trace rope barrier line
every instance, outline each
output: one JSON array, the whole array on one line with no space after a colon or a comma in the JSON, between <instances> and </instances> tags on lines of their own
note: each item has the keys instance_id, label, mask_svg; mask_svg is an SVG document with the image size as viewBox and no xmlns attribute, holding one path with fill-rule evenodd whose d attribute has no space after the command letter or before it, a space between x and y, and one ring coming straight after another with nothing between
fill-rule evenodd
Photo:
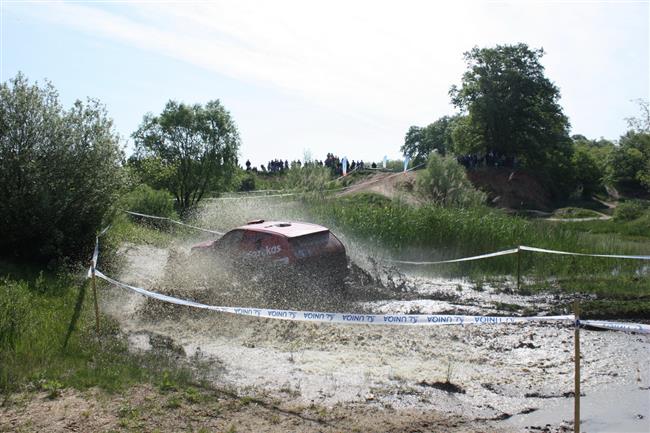
<instances>
[{"instance_id":1,"label":"rope barrier line","mask_svg":"<svg viewBox=\"0 0 650 433\"><path fill-rule=\"evenodd\" d=\"M506 250L474 256L455 259L438 261L431 261L423 262L411 261L391 260L387 260L394 263L417 265L428 265L450 263L470 261L499 256L513 254L517 253L519 249L516 248L512 249Z\"/></svg>"},{"instance_id":2,"label":"rope barrier line","mask_svg":"<svg viewBox=\"0 0 650 433\"><path fill-rule=\"evenodd\" d=\"M151 291L121 282L107 276L100 271L96 269L94 275L116 286L131 290L147 297L174 304L238 315L251 316L261 318L326 323L350 323L376 325L426 325L430 326L443 325L464 325L475 324L479 325L494 324L507 324L533 322L560 322L564 321L571 322L575 320L573 315L521 317L511 316L475 316L451 315L399 314L388 315L384 314L344 313L286 310L258 308L215 306L178 298Z\"/></svg>"},{"instance_id":3,"label":"rope barrier line","mask_svg":"<svg viewBox=\"0 0 650 433\"><path fill-rule=\"evenodd\" d=\"M627 255L605 254L598 254L580 253L551 250L533 247L525 246L520 246L519 248L526 251L537 252L562 255L583 256L591 257L612 258L628 259L645 260L650 260L650 256L644 255Z\"/></svg>"},{"instance_id":4,"label":"rope barrier line","mask_svg":"<svg viewBox=\"0 0 650 433\"><path fill-rule=\"evenodd\" d=\"M294 196L300 193L284 193L286 194L281 194L259 195L242 196L234 197L224 197L208 198L204 199L210 201L233 200L246 200L257 199L268 198L281 197Z\"/></svg>"},{"instance_id":5,"label":"rope barrier line","mask_svg":"<svg viewBox=\"0 0 650 433\"><path fill-rule=\"evenodd\" d=\"M96 241L95 245L91 259L91 263L87 274L87 278L91 278L93 271L97 266L99 255L99 238L101 237L110 229L111 225L106 226L96 237Z\"/></svg>"},{"instance_id":6,"label":"rope barrier line","mask_svg":"<svg viewBox=\"0 0 650 433\"><path fill-rule=\"evenodd\" d=\"M90 268L87 277L93 279L98 277L113 285L133 291L145 296L165 302L231 314L273 319L330 323L389 325L426 325L430 326L441 325L488 324L506 324L532 322L553 322L572 321L576 327L580 325L618 331L646 334L650 334L650 325L634 323L625 323L606 321L592 320L578 321L575 315L543 316L522 317L512 316L475 316L453 315L422 315L402 314L388 315L322 312L233 307L214 306L177 298L151 291L124 283L107 276L97 269L99 254L99 238L107 232L111 226L107 226L97 237ZM500 255L507 254L509 250L496 253Z\"/></svg>"},{"instance_id":7,"label":"rope barrier line","mask_svg":"<svg viewBox=\"0 0 650 433\"><path fill-rule=\"evenodd\" d=\"M154 219L160 220L164 220L169 221L175 224L188 227L196 230L218 235L224 235L225 232L216 231L203 228L195 226L178 221L172 219L167 217L162 217L144 214L136 212L128 211L124 211L125 213L136 216Z\"/></svg>"},{"instance_id":8,"label":"rope barrier line","mask_svg":"<svg viewBox=\"0 0 650 433\"><path fill-rule=\"evenodd\" d=\"M297 196L306 194L306 191L300 191L296 192L291 192L279 194L259 195L246 195L236 196L218 197L208 198L202 199L208 201L235 200L243 199L246 200L250 200L282 197ZM349 186L340 188L326 189L322 190L323 193L327 193L343 191L351 188L353 186Z\"/></svg>"},{"instance_id":9,"label":"rope barrier line","mask_svg":"<svg viewBox=\"0 0 650 433\"><path fill-rule=\"evenodd\" d=\"M107 276L95 268L95 275L113 285L133 291L147 297L169 303L241 316L248 316L260 318L319 323L352 324L406 326L420 325L425 326L460 325L487 325L538 322L570 322L574 325L587 326L611 330L644 334L650 334L650 325L634 323L624 323L607 321L589 320L576 321L575 315L537 316L520 317L516 316L473 316L461 315L391 314L342 313L328 312L288 310L244 307L231 307L210 305L162 294L124 283Z\"/></svg>"},{"instance_id":10,"label":"rope barrier line","mask_svg":"<svg viewBox=\"0 0 650 433\"><path fill-rule=\"evenodd\" d=\"M520 251L526 251L562 255L608 258L644 260L650 260L650 255L628 255L606 254L580 253L546 249L521 245L516 248L473 256L447 260L433 261L412 261L394 260L390 259L386 261L394 263L414 265L430 265L470 261L517 253ZM125 213L141 217L167 221L201 231L222 236L224 232L202 228L171 219L172 218L156 216L130 211L124 211ZM107 226L98 236L102 236L111 226ZM223 199L241 199L233 197L220 198ZM283 194L275 196L287 196L296 194ZM264 196L268 198L273 196Z\"/></svg>"},{"instance_id":11,"label":"rope barrier line","mask_svg":"<svg viewBox=\"0 0 650 433\"><path fill-rule=\"evenodd\" d=\"M642 260L650 260L650 256L640 255L628 255L600 254L580 253L552 250L532 247L522 245L517 248L474 256L448 260L436 261L413 261L391 260L386 260L393 263L415 265L429 265L451 263L469 261L517 253L520 251L527 251L563 255L591 257L610 258Z\"/></svg>"},{"instance_id":12,"label":"rope barrier line","mask_svg":"<svg viewBox=\"0 0 650 433\"><path fill-rule=\"evenodd\" d=\"M612 330L627 332L632 332L644 334L650 334L650 325L645 324L631 323L616 322L595 320L580 320L579 323L581 325L605 329Z\"/></svg>"}]
</instances>

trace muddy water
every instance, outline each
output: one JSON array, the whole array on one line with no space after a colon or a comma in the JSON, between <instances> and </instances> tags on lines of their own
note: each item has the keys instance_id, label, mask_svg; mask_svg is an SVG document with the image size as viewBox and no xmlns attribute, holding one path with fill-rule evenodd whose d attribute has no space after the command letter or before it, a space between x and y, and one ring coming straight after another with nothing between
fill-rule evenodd
<instances>
[{"instance_id":1,"label":"muddy water","mask_svg":"<svg viewBox=\"0 0 650 433\"><path fill-rule=\"evenodd\" d=\"M167 335L184 348L186 354L219 361L213 379L244 391L255 389L286 401L304 404L317 403L327 406L356 402L390 408L431 408L476 419L485 424L520 431L540 427L555 431L568 426L572 416L573 400L569 394L573 389L573 331L569 326L557 324L525 324L492 326L384 327L295 323L173 309L150 314L151 302L121 289L109 288L105 293L103 308L117 319L129 335L134 350L149 350L151 334ZM647 337L614 332L582 331L584 411L584 431L650 431L650 371L649 367L650 341ZM495 288L487 286L478 291L465 281L432 279L400 275L410 290L387 298L373 297L346 304L347 311L360 310L382 313L429 313L490 314L496 312L496 303L505 303L544 312L553 301L543 297L523 297L504 294ZM126 282L166 290L170 272L177 278L182 266L168 267L169 251L146 246L127 246L122 253L126 263L119 277ZM436 386L447 381L457 386L457 393ZM182 293L192 296L192 278L185 278L189 283Z\"/></svg>"}]
</instances>

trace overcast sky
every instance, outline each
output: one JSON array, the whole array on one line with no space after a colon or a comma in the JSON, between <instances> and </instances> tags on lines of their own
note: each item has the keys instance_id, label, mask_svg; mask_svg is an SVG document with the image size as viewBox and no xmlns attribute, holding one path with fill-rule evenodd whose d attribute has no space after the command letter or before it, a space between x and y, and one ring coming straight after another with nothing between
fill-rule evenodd
<instances>
[{"instance_id":1,"label":"overcast sky","mask_svg":"<svg viewBox=\"0 0 650 433\"><path fill-rule=\"evenodd\" d=\"M548 77L561 88L561 103L572 124L572 133L616 139L626 131L625 118L639 113L632 99L648 98L650 81L649 54L649 1L391 1L154 1L83 1L69 2L0 0L2 29L0 78L3 82L22 70L32 81L52 80L67 107L77 98L97 97L105 104L125 144L131 149L130 136L147 112L159 113L169 98L195 104L219 98L237 122L242 138L239 160L265 164L270 158L297 159L307 151L320 160L330 151L350 159L381 160L385 154L396 159L409 125L425 126L442 116L455 113L447 92L452 84L459 84L465 65L461 55L470 48L522 42L547 51L542 60Z\"/></svg>"}]
</instances>

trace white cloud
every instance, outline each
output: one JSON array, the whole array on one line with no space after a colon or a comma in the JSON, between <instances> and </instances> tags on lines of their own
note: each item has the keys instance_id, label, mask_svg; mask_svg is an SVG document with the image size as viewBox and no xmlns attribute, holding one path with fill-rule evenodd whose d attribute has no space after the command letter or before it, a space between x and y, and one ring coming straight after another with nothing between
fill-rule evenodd
<instances>
[{"instance_id":1,"label":"white cloud","mask_svg":"<svg viewBox=\"0 0 650 433\"><path fill-rule=\"evenodd\" d=\"M226 3L162 3L156 4L136 3L127 7L100 8L81 4L49 4L45 13L47 18L92 34L102 36L188 62L238 79L280 88L313 102L383 125L387 122L411 122L418 112L425 112L427 116L441 115L448 111L446 93L453 79L458 77L462 66L461 52L472 45L463 42L456 21L465 16L464 26L472 28L471 11L467 4L452 7L430 3L394 6L371 2L329 2L316 7L310 2L261 2L241 1ZM458 42L465 46L460 50Z\"/></svg>"},{"instance_id":2,"label":"white cloud","mask_svg":"<svg viewBox=\"0 0 650 433\"><path fill-rule=\"evenodd\" d=\"M484 46L522 41L536 47L543 46L549 54L544 58L550 77L561 85L570 116L575 115L581 127L589 121L580 117L585 109L578 99L603 86L604 81L617 82L628 65L608 64L611 58L626 48L634 68L648 64L647 19L645 23L645 39L633 44L615 27L630 20L637 26L632 28L643 37L644 25L634 14L644 5L627 4L618 6L605 4L541 2L514 3L405 1L395 2L361 1L330 1L326 2L282 1L263 2L245 0L209 2L171 2L100 5L73 3L43 4L31 11L41 17L84 32L164 55L243 81L279 89L313 104L355 118L364 128L373 130L373 146L397 149L409 124L425 124L453 111L447 93L451 84L458 83L464 68L462 53L475 45ZM639 97L648 92L647 79L625 84L639 89ZM602 111L596 115L613 123L611 115ZM591 71L590 75L576 78L576 71ZM638 74L625 79L638 80Z\"/></svg>"}]
</instances>

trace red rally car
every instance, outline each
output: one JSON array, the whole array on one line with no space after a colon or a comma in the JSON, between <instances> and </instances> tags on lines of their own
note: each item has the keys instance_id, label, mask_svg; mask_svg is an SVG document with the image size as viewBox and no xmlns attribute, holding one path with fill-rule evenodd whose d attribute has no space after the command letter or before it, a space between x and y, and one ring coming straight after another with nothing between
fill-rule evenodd
<instances>
[{"instance_id":1,"label":"red rally car","mask_svg":"<svg viewBox=\"0 0 650 433\"><path fill-rule=\"evenodd\" d=\"M275 280L292 283L309 281L323 287L342 289L344 280L348 272L348 262L345 248L339 240L328 228L314 224L302 222L290 222L255 220L226 233L219 239L198 244L192 247L192 251L216 254L242 276L261 275L269 276Z\"/></svg>"}]
</instances>

